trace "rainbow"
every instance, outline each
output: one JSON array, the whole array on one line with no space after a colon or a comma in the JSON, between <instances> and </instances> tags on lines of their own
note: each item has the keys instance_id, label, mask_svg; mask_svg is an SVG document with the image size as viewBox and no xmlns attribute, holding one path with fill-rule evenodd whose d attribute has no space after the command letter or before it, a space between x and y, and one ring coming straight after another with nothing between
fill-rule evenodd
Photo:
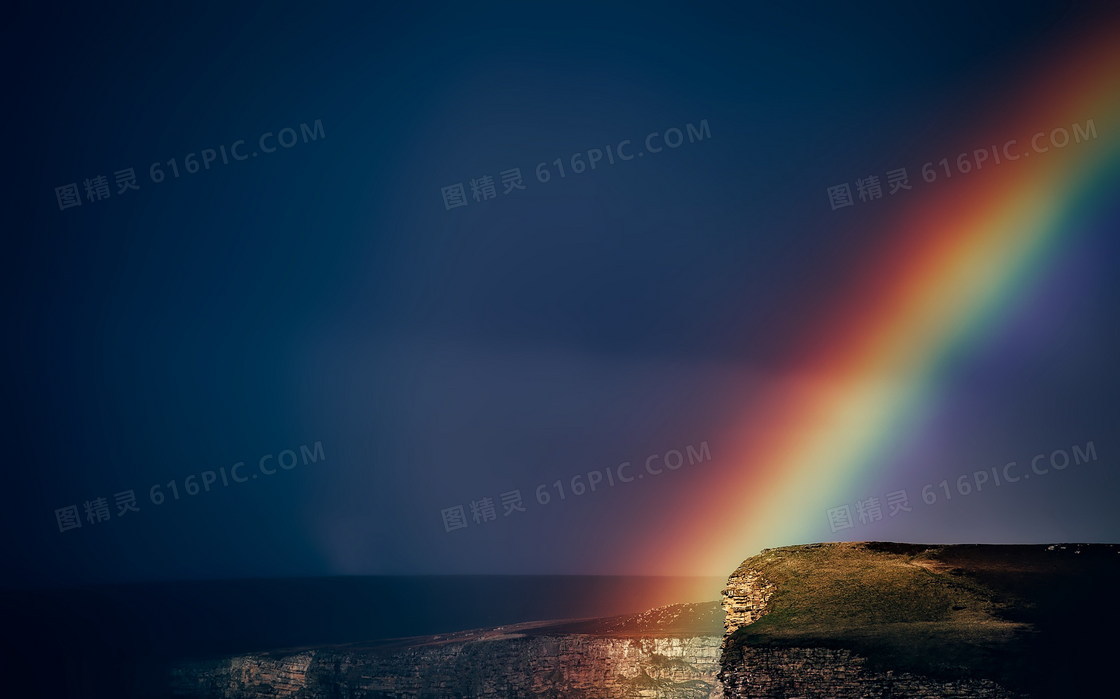
<instances>
[{"instance_id":1,"label":"rainbow","mask_svg":"<svg viewBox=\"0 0 1120 699\"><path fill-rule=\"evenodd\" d=\"M825 512L874 478L875 458L905 433L918 411L938 398L939 379L950 361L983 346L1043 272L1056 249L1102 212L1105 195L1115 196L1120 174L1120 39L1114 27L1063 53L1063 59L1040 64L1021 88L1026 96L1020 105L1000 105L999 116L1014 115L1014 125L991 130L1017 140L1019 152L1027 151L1034 133L1093 122L1097 138L997 165L990 159L983 170L926 184L909 171L914 187L903 214L889 224L889 246L870 257L838 302L827 307L809 335L799 377L750 400L732 431L718 440L722 460L732 453L736 466L718 483L707 482L683 493L676 518L663 524L667 533L632 550L631 567L677 574L727 575L745 557L767 547L806 542L826 527ZM987 135L960 138L960 150L995 142Z\"/></svg>"}]
</instances>

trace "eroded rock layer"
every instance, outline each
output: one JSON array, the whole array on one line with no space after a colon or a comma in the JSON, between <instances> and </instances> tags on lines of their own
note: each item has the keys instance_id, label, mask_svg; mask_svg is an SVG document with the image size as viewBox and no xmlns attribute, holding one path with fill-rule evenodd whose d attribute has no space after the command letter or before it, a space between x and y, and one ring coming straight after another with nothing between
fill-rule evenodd
<instances>
[{"instance_id":1,"label":"eroded rock layer","mask_svg":"<svg viewBox=\"0 0 1120 699\"><path fill-rule=\"evenodd\" d=\"M284 697L303 699L398 697L564 697L594 699L637 697L673 699L708 699L722 696L717 677L721 648L718 604L676 605L635 616L577 622L520 624L493 629L380 643L240 656L218 660L180 664L171 670L171 690L174 696L249 699Z\"/></svg>"},{"instance_id":2,"label":"eroded rock layer","mask_svg":"<svg viewBox=\"0 0 1120 699\"><path fill-rule=\"evenodd\" d=\"M728 699L792 697L975 697L979 698L1096 696L1111 683L1109 649L1098 642L1100 628L1114 628L1119 620L1113 596L1120 579L1120 546L1108 544L1000 545L920 545L875 542L804 545L765 550L747 560L730 576L723 598L726 633L719 676Z\"/></svg>"}]
</instances>

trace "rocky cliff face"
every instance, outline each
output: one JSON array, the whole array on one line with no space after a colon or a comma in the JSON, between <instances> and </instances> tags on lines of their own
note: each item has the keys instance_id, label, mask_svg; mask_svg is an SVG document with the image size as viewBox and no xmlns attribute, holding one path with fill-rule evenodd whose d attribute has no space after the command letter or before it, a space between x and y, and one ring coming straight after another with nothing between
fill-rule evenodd
<instances>
[{"instance_id":1,"label":"rocky cliff face","mask_svg":"<svg viewBox=\"0 0 1120 699\"><path fill-rule=\"evenodd\" d=\"M729 636L739 628L758 620L766 611L766 606L775 589L774 585L768 581L757 571L744 564L737 569L729 578L727 585L723 592L723 608L725 616L725 631Z\"/></svg>"},{"instance_id":2,"label":"rocky cliff face","mask_svg":"<svg viewBox=\"0 0 1120 699\"><path fill-rule=\"evenodd\" d=\"M1120 625L1114 595L1120 584L1120 547L1112 545L998 546L935 546L867 542L808 545L767 550L746 560L729 578L721 603L669 606L638 615L577 621L537 622L435 636L237 656L175 665L164 679L159 696L305 699L395 697L561 697L573 699L635 697L676 699L916 697L981 698L1103 696L1112 681L1112 645L1100 643L1101 634Z\"/></svg>"},{"instance_id":3,"label":"rocky cliff face","mask_svg":"<svg viewBox=\"0 0 1120 699\"><path fill-rule=\"evenodd\" d=\"M924 697L942 699L1008 699L1018 696L990 680L980 679L942 681L926 676L890 671L880 672L869 668L867 659L848 650L823 648L762 648L738 647L724 657L725 668L721 678L727 698L820 697L834 699L862 699L868 697Z\"/></svg>"},{"instance_id":4,"label":"rocky cliff face","mask_svg":"<svg viewBox=\"0 0 1120 699\"><path fill-rule=\"evenodd\" d=\"M1108 650L1097 641L1101 628L1114 628L1118 616L1111 596L1120 579L1120 547L1113 545L990 546L975 545L931 546L869 542L798 546L767 550L745 561L729 579L723 600L727 631L719 675L727 699L765 697L975 697L982 698L1098 696L1110 684Z\"/></svg>"},{"instance_id":5,"label":"rocky cliff face","mask_svg":"<svg viewBox=\"0 0 1120 699\"><path fill-rule=\"evenodd\" d=\"M596 698L639 697L675 699L706 699L723 696L716 677L721 647L718 604L677 605L637 616L579 622L518 624L489 630L403 640L394 642L311 649L287 653L253 654L217 660L181 664L171 669L171 694L181 697L274 698L325 699L329 697L547 697Z\"/></svg>"}]
</instances>

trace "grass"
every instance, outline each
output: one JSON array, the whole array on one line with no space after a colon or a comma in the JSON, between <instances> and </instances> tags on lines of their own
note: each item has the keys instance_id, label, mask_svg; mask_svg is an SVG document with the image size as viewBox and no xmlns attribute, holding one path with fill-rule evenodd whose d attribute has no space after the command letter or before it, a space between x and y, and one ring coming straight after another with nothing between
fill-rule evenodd
<instances>
[{"instance_id":1,"label":"grass","mask_svg":"<svg viewBox=\"0 0 1120 699\"><path fill-rule=\"evenodd\" d=\"M1088 639L1094 608L1115 615L1109 594L1118 577L1118 549L1104 545L1074 556L1071 550L1056 551L1043 546L932 546L874 543L814 544L767 550L743 562L776 586L766 616L734 633L727 643L730 651L743 644L755 646L844 648L865 656L871 669L900 671L945 678L986 677L1015 690L1036 689L1047 680L1043 670L1064 658L1076 662L1079 655L1068 651ZM1092 647L1086 644L1083 659L1092 655ZM1098 583L1086 588L1086 576Z\"/></svg>"}]
</instances>

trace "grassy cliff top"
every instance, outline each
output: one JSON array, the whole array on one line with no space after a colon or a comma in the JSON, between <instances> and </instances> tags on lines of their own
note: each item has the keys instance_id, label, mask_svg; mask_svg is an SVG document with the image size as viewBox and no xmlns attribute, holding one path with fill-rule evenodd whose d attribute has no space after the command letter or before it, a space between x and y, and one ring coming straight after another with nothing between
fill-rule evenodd
<instances>
[{"instance_id":1,"label":"grassy cliff top","mask_svg":"<svg viewBox=\"0 0 1120 699\"><path fill-rule=\"evenodd\" d=\"M1046 680L1043 667L1053 671L1056 663L1078 663L1104 656L1095 640L1104 624L1111 634L1117 615L1113 596L1120 581L1120 546L1106 544L1006 545L927 545L864 542L803 545L766 550L746 560L736 573L756 572L776 587L764 617L732 634L728 644L846 648L867 657L873 667L945 677L987 677L1010 687L1025 689Z\"/></svg>"}]
</instances>

